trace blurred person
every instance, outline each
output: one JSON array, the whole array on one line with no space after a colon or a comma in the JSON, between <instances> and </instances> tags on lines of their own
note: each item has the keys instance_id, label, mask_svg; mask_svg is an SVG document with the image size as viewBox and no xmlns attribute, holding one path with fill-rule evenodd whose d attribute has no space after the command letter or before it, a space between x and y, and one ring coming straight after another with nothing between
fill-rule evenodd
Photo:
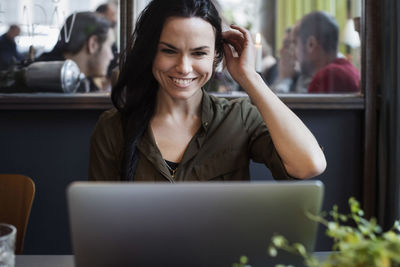
<instances>
[{"instance_id":1,"label":"blurred person","mask_svg":"<svg viewBox=\"0 0 400 267\"><path fill-rule=\"evenodd\" d=\"M17 49L17 45L15 41L15 39L20 33L20 27L16 25L12 24L9 28L7 32L0 36L0 70L6 70L12 66L23 60L23 56L19 53Z\"/></svg>"},{"instance_id":2,"label":"blurred person","mask_svg":"<svg viewBox=\"0 0 400 267\"><path fill-rule=\"evenodd\" d=\"M308 93L348 93L360 91L360 73L347 59L338 57L338 50L339 28L337 23L334 17L325 12L317 11L304 16L299 22L295 34L295 49L296 57L300 64L301 73L312 78L311 82L308 88Z\"/></svg>"},{"instance_id":3,"label":"blurred person","mask_svg":"<svg viewBox=\"0 0 400 267\"><path fill-rule=\"evenodd\" d=\"M60 32L59 40L50 52L42 54L36 61L53 61L71 59L77 64L81 72L85 74L86 80L81 85L77 92L96 92L102 90L93 82L93 78L106 76L109 63L113 59L113 55L111 47L114 40L111 30L111 24L108 20L94 12L78 12L69 16L66 21Z\"/></svg>"},{"instance_id":4,"label":"blurred person","mask_svg":"<svg viewBox=\"0 0 400 267\"><path fill-rule=\"evenodd\" d=\"M275 67L277 62L276 58L272 55L272 51L271 47L267 41L263 36L261 36L262 52L261 72L262 76L269 87L277 77L277 70Z\"/></svg>"},{"instance_id":5,"label":"blurred person","mask_svg":"<svg viewBox=\"0 0 400 267\"><path fill-rule=\"evenodd\" d=\"M111 24L111 28L115 28L117 24L117 6L113 3L108 3L102 4L96 8L96 12L103 15Z\"/></svg>"},{"instance_id":6,"label":"blurred person","mask_svg":"<svg viewBox=\"0 0 400 267\"><path fill-rule=\"evenodd\" d=\"M102 4L96 8L96 12L101 15L105 17L111 24L112 32L113 30L113 34L116 38L115 29L115 28L117 24L117 12L118 8L117 7L114 3L110 2L108 3ZM107 77L103 78L101 82L102 82L104 87L108 87L111 88L111 84L112 74L113 70L114 70L119 67L119 54L117 46L115 42L112 45L112 50L114 58L111 61L108 68L107 73Z\"/></svg>"},{"instance_id":7,"label":"blurred person","mask_svg":"<svg viewBox=\"0 0 400 267\"><path fill-rule=\"evenodd\" d=\"M277 73L277 78L272 85L272 89L277 93L307 93L307 89L311 81L311 77L301 73L300 71L299 64L296 58L294 48L294 36L297 29L297 26L286 28L282 41L282 47L279 52L280 56L278 61L276 65Z\"/></svg>"}]
</instances>

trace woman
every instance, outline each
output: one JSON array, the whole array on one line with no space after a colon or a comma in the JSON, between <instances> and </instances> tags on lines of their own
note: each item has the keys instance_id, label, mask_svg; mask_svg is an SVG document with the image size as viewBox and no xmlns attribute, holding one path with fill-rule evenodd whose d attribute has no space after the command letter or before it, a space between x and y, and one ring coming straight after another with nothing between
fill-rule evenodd
<instances>
[{"instance_id":1,"label":"woman","mask_svg":"<svg viewBox=\"0 0 400 267\"><path fill-rule=\"evenodd\" d=\"M274 94L265 84L254 68L254 46L249 33L241 27L233 26L228 32L221 33L221 19L210 0L152 0L138 19L133 36L132 46L125 59L118 82L112 92L112 100L116 109L105 112L100 118L92 135L89 176L93 180L175 181L249 180L249 160L266 163L275 179L310 178L323 172L326 165L324 156L314 137L301 121ZM222 59L224 54L229 73L247 92L254 106L246 99L231 101L210 96L202 88L211 77L216 66Z\"/></svg>"}]
</instances>

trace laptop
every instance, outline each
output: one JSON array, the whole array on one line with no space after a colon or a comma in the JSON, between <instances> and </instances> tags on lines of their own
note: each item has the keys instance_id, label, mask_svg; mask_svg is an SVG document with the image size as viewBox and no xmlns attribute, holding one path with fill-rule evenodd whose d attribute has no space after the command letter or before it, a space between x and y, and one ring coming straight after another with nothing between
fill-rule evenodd
<instances>
[{"instance_id":1,"label":"laptop","mask_svg":"<svg viewBox=\"0 0 400 267\"><path fill-rule=\"evenodd\" d=\"M323 184L319 181L308 181L286 182L265 181L259 182L205 183L180 183L176 184L158 183L90 182L73 182L67 190L71 235L76 267L131 266L232 266L243 255L248 257L250 266L273 266L277 263L286 264L301 263L300 259L279 251L278 258L272 258L266 253L273 233L283 234L290 242L301 242L308 251L313 251L318 225L305 216L306 211L316 214L320 212L323 196Z\"/></svg>"}]
</instances>

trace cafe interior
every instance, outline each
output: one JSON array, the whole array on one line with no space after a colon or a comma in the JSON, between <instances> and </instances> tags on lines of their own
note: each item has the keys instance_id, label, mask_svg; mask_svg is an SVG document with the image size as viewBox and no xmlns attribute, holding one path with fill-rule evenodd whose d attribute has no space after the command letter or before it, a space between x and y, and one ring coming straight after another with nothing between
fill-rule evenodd
<instances>
[{"instance_id":1,"label":"cafe interior","mask_svg":"<svg viewBox=\"0 0 400 267\"><path fill-rule=\"evenodd\" d=\"M265 82L276 94L303 122L315 136L325 155L327 166L324 172L310 180L321 181L325 187L321 210L329 212L335 204L345 214L349 206L348 201L352 197L358 200L367 219L373 218L385 230L390 229L395 221L400 218L400 123L400 47L398 26L400 22L400 3L396 0L213 0L222 18L223 30L233 24L245 27L252 35L255 45L255 68ZM130 37L141 12L150 0L97 0L84 1L72 0L22 0L16 1L0 0L0 35L6 34L14 24L20 29L14 39L19 59L15 56L12 63L0 70L0 207L0 213L14 209L17 202L27 215L18 233L23 236L17 243L17 266L36 266L32 262L43 260L28 255L70 255L74 254L71 240L66 190L72 182L88 180L90 138L99 116L106 110L113 108L110 96L119 74L119 60L132 43ZM352 90L334 88L327 91L310 91L310 78L302 88L300 83L285 88L277 86L281 79L282 62L290 55L284 52L293 51L293 71L302 76L302 63L297 61L290 32L305 15L315 11L327 12L336 20L339 30L338 57L347 60L358 73L357 88ZM113 8L113 55L107 62L107 75L92 77L73 60L50 62L36 60L52 49L60 39L60 30L69 15L82 11L103 12L99 8L103 3ZM221 63L207 88L211 95L231 100L248 97L246 93L228 74ZM250 162L250 182L274 181L271 173L264 164ZM332 240L326 236L323 226L318 228L314 251L332 251ZM21 182L1 182L7 178L17 181L24 176L30 178L31 187ZM84 89L80 89L87 79L94 84ZM10 184L17 184L16 193L7 188ZM25 201L27 191L31 192L30 201ZM65 31L66 36L75 29L71 27ZM17 196L25 200L6 200ZM284 41L290 39L287 48ZM2 46L1 57L5 54Z\"/></svg>"}]
</instances>

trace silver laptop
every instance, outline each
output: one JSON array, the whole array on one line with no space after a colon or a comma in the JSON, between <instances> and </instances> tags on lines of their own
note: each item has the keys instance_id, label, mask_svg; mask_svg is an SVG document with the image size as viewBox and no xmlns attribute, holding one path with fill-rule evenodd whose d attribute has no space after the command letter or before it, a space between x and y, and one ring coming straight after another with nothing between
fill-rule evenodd
<instances>
[{"instance_id":1,"label":"silver laptop","mask_svg":"<svg viewBox=\"0 0 400 267\"><path fill-rule=\"evenodd\" d=\"M299 259L288 257L288 254L280 253L278 258L270 258L267 253L271 237L275 233L282 234L292 242L302 242L309 251L313 250L318 225L306 217L305 212L319 213L323 197L323 185L320 181L270 182L198 183L165 184L161 183L120 183L74 182L68 187L67 194L69 210L71 234L76 267L131 266L231 266L243 255L248 256L250 266L272 266L276 263L289 264L297 263Z\"/></svg>"}]
</instances>

